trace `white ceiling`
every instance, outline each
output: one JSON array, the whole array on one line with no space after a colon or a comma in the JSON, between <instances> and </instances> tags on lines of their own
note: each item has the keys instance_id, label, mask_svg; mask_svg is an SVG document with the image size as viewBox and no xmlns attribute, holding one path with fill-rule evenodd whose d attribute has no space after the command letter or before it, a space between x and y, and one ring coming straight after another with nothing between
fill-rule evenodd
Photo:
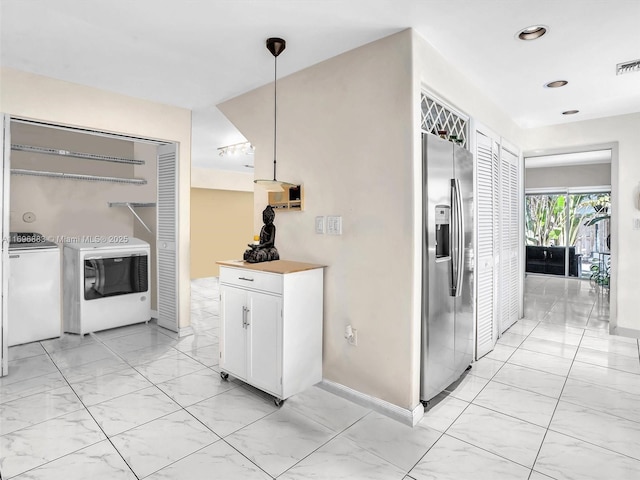
<instances>
[{"instance_id":1,"label":"white ceiling","mask_svg":"<svg viewBox=\"0 0 640 480\"><path fill-rule=\"evenodd\" d=\"M603 117L640 111L640 72L616 77L615 64L640 58L640 0L340 0L1 0L0 65L194 110L193 111L193 166L244 170L251 158L222 161L215 148L245 140L214 105L273 80L273 58L263 45L266 38L279 35L287 40L287 50L278 60L279 78L361 45L412 26L515 121L524 128ZM525 42L515 39L516 31L533 24L548 25L549 33L537 41ZM570 82L561 89L544 89L543 84L561 78ZM578 116L561 116L562 110L580 109Z\"/></svg>"}]
</instances>

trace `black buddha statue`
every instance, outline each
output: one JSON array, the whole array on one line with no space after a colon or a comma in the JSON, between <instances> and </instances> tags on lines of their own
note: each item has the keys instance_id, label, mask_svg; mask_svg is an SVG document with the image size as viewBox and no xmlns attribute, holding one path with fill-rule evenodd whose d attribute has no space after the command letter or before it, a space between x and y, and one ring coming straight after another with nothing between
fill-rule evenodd
<instances>
[{"instance_id":1,"label":"black buddha statue","mask_svg":"<svg viewBox=\"0 0 640 480\"><path fill-rule=\"evenodd\" d=\"M258 245L248 244L250 248L245 251L243 257L246 262L251 263L256 263L275 260L279 260L279 254L275 246L276 227L273 223L275 216L275 212L269 204L263 211L263 219L264 225L261 230L260 235L260 242Z\"/></svg>"}]
</instances>

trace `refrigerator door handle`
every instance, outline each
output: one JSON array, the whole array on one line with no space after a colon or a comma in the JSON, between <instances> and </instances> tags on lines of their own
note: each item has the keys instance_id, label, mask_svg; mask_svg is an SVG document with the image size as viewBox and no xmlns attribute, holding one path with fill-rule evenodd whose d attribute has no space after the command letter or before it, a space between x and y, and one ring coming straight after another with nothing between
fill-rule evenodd
<instances>
[{"instance_id":1,"label":"refrigerator door handle","mask_svg":"<svg viewBox=\"0 0 640 480\"><path fill-rule=\"evenodd\" d=\"M453 291L453 297L461 297L464 268L464 217L462 207L463 206L459 179L452 179L452 181L454 204L455 231L456 251L455 259L456 264L454 268L455 276L455 285Z\"/></svg>"}]
</instances>

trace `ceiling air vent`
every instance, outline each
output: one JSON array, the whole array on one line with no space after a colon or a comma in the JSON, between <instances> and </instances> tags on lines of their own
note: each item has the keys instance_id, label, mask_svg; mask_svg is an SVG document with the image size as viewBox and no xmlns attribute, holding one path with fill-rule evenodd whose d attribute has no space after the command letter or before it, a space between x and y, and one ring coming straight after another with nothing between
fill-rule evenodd
<instances>
[{"instance_id":1,"label":"ceiling air vent","mask_svg":"<svg viewBox=\"0 0 640 480\"><path fill-rule=\"evenodd\" d=\"M617 64L616 70L616 74L619 75L636 72L640 71L640 59L636 60Z\"/></svg>"}]
</instances>

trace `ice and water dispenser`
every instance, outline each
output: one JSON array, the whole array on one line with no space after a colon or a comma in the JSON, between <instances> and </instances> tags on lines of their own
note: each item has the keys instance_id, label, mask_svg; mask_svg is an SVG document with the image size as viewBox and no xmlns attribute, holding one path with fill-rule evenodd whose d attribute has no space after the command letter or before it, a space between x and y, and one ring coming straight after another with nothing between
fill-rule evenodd
<instances>
[{"instance_id":1,"label":"ice and water dispenser","mask_svg":"<svg viewBox=\"0 0 640 480\"><path fill-rule=\"evenodd\" d=\"M435 210L436 242L436 258L444 258L450 256L450 246L449 242L450 236L450 206L446 205L436 205Z\"/></svg>"}]
</instances>

